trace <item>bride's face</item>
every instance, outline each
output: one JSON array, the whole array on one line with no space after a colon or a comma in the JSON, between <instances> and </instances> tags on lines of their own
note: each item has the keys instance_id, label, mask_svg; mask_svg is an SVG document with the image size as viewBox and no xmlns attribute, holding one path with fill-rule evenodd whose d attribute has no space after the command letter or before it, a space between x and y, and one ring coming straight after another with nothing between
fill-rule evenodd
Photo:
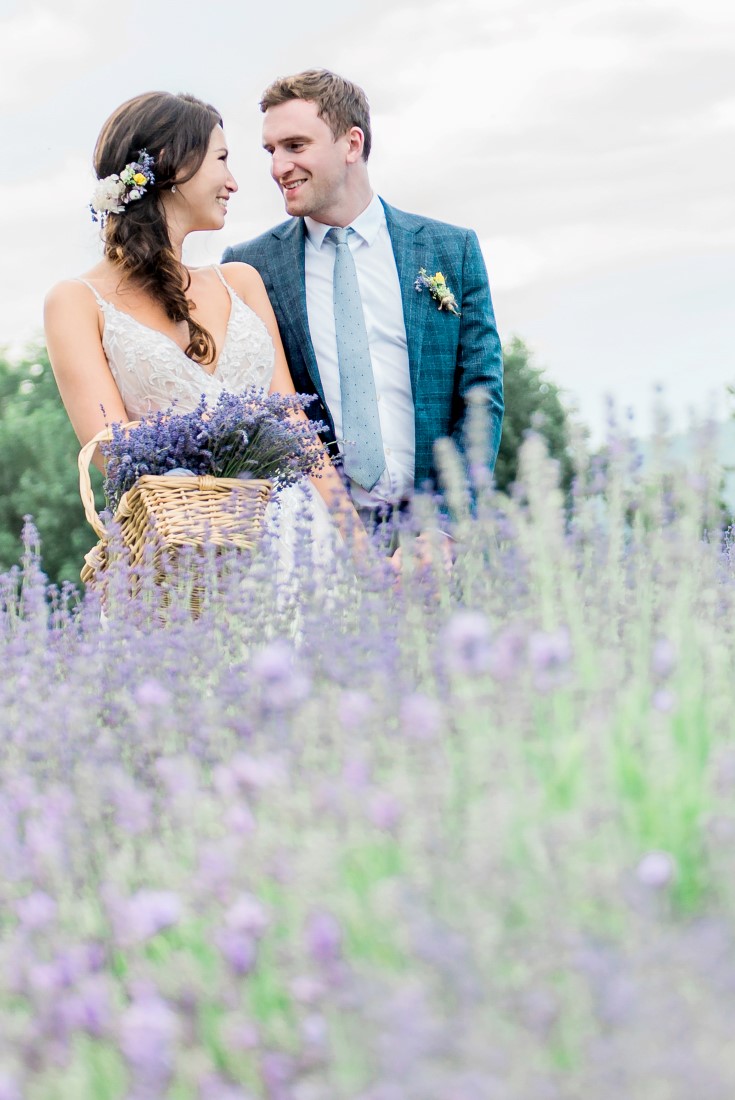
<instances>
[{"instance_id":1,"label":"bride's face","mask_svg":"<svg viewBox=\"0 0 735 1100\"><path fill-rule=\"evenodd\" d=\"M200 168L190 180L177 186L175 193L166 196L170 201L169 210L186 232L220 229L224 226L229 196L239 188L227 165L228 150L223 129L218 124L212 131L207 152Z\"/></svg>"}]
</instances>

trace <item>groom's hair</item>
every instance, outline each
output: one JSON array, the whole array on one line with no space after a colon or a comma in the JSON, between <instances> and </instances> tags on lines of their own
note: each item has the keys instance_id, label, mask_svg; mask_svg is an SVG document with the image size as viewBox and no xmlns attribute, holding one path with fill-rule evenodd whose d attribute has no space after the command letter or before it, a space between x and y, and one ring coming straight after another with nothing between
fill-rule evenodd
<instances>
[{"instance_id":1,"label":"groom's hair","mask_svg":"<svg viewBox=\"0 0 735 1100\"><path fill-rule=\"evenodd\" d=\"M371 147L371 126L368 100L363 90L357 85L328 70L316 69L277 79L264 91L260 101L260 108L262 112L293 99L300 99L316 103L319 116L328 124L336 140L354 126L360 127L364 135L363 159L367 161Z\"/></svg>"}]
</instances>

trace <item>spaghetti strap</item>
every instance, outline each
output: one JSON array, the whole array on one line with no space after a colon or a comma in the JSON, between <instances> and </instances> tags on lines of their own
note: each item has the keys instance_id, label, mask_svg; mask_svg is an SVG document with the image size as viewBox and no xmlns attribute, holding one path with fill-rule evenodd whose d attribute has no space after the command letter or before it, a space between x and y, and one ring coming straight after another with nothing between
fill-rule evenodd
<instances>
[{"instance_id":1,"label":"spaghetti strap","mask_svg":"<svg viewBox=\"0 0 735 1100\"><path fill-rule=\"evenodd\" d=\"M222 283L228 291L231 297L235 295L234 289L225 278L223 274L219 265L213 264L212 267L215 272Z\"/></svg>"},{"instance_id":2,"label":"spaghetti strap","mask_svg":"<svg viewBox=\"0 0 735 1100\"><path fill-rule=\"evenodd\" d=\"M77 280L89 288L93 292L98 304L102 309L106 305L112 304L105 299L104 299L90 282L78 276Z\"/></svg>"}]
</instances>

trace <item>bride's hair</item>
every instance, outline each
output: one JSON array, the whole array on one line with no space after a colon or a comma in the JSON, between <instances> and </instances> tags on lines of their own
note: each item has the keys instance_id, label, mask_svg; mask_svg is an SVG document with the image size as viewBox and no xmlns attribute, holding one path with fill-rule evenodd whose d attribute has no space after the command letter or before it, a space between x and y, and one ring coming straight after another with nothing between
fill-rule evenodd
<instances>
[{"instance_id":1,"label":"bride's hair","mask_svg":"<svg viewBox=\"0 0 735 1100\"><path fill-rule=\"evenodd\" d=\"M191 277L178 259L172 247L161 197L162 192L191 179L201 167L207 152L212 130L223 121L215 108L190 95L152 92L134 97L117 108L102 127L92 159L99 179L121 172L127 164L137 161L141 150L146 150L154 159L155 182L140 200L126 203L123 213L109 212L103 228L105 255L132 281L160 301L171 321L187 321L190 339L185 354L206 365L214 362L216 355L215 343L210 333L191 317L193 303L187 297Z\"/></svg>"}]
</instances>

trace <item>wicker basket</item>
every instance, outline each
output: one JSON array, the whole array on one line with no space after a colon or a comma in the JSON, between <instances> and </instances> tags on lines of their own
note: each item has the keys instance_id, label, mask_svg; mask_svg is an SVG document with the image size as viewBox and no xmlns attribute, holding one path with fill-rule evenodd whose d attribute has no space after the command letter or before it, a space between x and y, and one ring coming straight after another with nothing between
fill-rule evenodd
<instances>
[{"instance_id":1,"label":"wicker basket","mask_svg":"<svg viewBox=\"0 0 735 1100\"><path fill-rule=\"evenodd\" d=\"M256 547L262 532L265 510L272 492L272 482L265 480L245 480L204 476L198 477L145 475L122 497L115 514L132 578L152 547L158 583L163 581L175 563L178 551L185 547L203 548L209 546L247 550ZM87 519L101 540L86 556L80 579L87 585L99 583L109 562L108 549L111 537L96 511L89 470L89 465L96 446L112 438L110 430L105 428L81 449L78 460L80 493ZM137 422L132 422L125 427L134 427Z\"/></svg>"}]
</instances>

